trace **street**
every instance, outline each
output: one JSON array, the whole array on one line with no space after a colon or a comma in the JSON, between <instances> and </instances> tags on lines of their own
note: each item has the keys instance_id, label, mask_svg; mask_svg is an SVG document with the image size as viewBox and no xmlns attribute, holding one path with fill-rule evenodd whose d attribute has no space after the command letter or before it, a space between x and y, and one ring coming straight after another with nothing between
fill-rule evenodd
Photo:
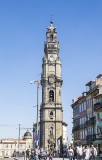
<instances>
[{"instance_id":1,"label":"street","mask_svg":"<svg viewBox=\"0 0 102 160\"><path fill-rule=\"evenodd\" d=\"M28 158L26 159L27 158L24 159L24 157L18 157L14 158L0 158L0 160L6 160L4 159L8 160L30 160ZM67 158L53 158L53 160L70 160ZM98 156L96 159L97 160L101 160ZM46 159L49 160L49 158ZM83 158L82 160L84 160Z\"/></svg>"}]
</instances>

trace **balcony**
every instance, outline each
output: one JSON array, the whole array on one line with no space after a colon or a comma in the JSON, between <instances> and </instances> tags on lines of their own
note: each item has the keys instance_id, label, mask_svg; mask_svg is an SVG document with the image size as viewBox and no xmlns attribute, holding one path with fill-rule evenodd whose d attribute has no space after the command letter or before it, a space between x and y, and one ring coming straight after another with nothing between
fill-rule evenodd
<instances>
[{"instance_id":1,"label":"balcony","mask_svg":"<svg viewBox=\"0 0 102 160\"><path fill-rule=\"evenodd\" d=\"M96 134L96 140L102 140L102 134Z\"/></svg>"},{"instance_id":2,"label":"balcony","mask_svg":"<svg viewBox=\"0 0 102 160\"><path fill-rule=\"evenodd\" d=\"M73 127L72 132L73 133L78 130L80 129L80 125L76 125L78 126Z\"/></svg>"},{"instance_id":3,"label":"balcony","mask_svg":"<svg viewBox=\"0 0 102 160\"><path fill-rule=\"evenodd\" d=\"M96 140L102 140L102 134L96 134Z\"/></svg>"},{"instance_id":4,"label":"balcony","mask_svg":"<svg viewBox=\"0 0 102 160\"><path fill-rule=\"evenodd\" d=\"M102 103L97 103L95 104L94 105L94 111L96 112L101 110L102 112Z\"/></svg>"},{"instance_id":5,"label":"balcony","mask_svg":"<svg viewBox=\"0 0 102 160\"><path fill-rule=\"evenodd\" d=\"M86 127L86 123L80 125L80 129L82 129Z\"/></svg>"},{"instance_id":6,"label":"balcony","mask_svg":"<svg viewBox=\"0 0 102 160\"><path fill-rule=\"evenodd\" d=\"M86 126L93 125L96 123L96 119L95 118L93 119L87 120L86 122Z\"/></svg>"},{"instance_id":7,"label":"balcony","mask_svg":"<svg viewBox=\"0 0 102 160\"><path fill-rule=\"evenodd\" d=\"M88 141L92 141L96 140L96 135L87 135L86 138L87 141L90 142Z\"/></svg>"}]
</instances>

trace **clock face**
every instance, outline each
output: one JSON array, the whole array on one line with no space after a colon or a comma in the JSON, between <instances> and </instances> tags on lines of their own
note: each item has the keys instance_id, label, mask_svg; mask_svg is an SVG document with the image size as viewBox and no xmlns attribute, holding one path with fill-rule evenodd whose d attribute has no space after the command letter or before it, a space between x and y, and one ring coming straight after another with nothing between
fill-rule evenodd
<instances>
[{"instance_id":1,"label":"clock face","mask_svg":"<svg viewBox=\"0 0 102 160\"><path fill-rule=\"evenodd\" d=\"M50 56L50 60L51 62L54 61L54 57L52 56Z\"/></svg>"},{"instance_id":2,"label":"clock face","mask_svg":"<svg viewBox=\"0 0 102 160\"><path fill-rule=\"evenodd\" d=\"M52 77L49 77L49 83L52 84L56 81L55 80L54 76L50 76Z\"/></svg>"}]
</instances>

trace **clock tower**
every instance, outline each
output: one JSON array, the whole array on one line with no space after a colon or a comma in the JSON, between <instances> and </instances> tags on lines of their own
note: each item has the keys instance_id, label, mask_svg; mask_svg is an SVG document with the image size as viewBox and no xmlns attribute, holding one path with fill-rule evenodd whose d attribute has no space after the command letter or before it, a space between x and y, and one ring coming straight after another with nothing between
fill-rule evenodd
<instances>
[{"instance_id":1,"label":"clock tower","mask_svg":"<svg viewBox=\"0 0 102 160\"><path fill-rule=\"evenodd\" d=\"M51 20L51 24L50 27L47 27L46 37L46 41L44 44L44 52L45 54L43 58L42 71L41 81L42 89L42 102L40 108L40 147L45 149L50 147L50 145L54 145L55 148L57 149L57 148L61 149L63 142L63 125L62 127L63 119L63 113L61 99L61 88L62 84L61 65L61 60L59 54L59 42L57 42L57 36L56 27L53 27L53 23Z\"/></svg>"}]
</instances>

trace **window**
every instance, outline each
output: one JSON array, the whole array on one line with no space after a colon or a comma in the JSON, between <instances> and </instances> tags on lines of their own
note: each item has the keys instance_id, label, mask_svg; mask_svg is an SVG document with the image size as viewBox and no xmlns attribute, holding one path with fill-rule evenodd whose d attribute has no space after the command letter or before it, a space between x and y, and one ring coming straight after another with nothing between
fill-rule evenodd
<instances>
[{"instance_id":1,"label":"window","mask_svg":"<svg viewBox=\"0 0 102 160\"><path fill-rule=\"evenodd\" d=\"M91 100L91 108L92 106L92 98Z\"/></svg>"},{"instance_id":2,"label":"window","mask_svg":"<svg viewBox=\"0 0 102 160\"><path fill-rule=\"evenodd\" d=\"M79 109L81 113L81 105L79 105Z\"/></svg>"},{"instance_id":3,"label":"window","mask_svg":"<svg viewBox=\"0 0 102 160\"><path fill-rule=\"evenodd\" d=\"M54 91L52 90L50 90L49 95L49 100L50 102L54 102Z\"/></svg>"},{"instance_id":4,"label":"window","mask_svg":"<svg viewBox=\"0 0 102 160\"><path fill-rule=\"evenodd\" d=\"M90 128L88 128L88 135L90 135Z\"/></svg>"},{"instance_id":5,"label":"window","mask_svg":"<svg viewBox=\"0 0 102 160\"><path fill-rule=\"evenodd\" d=\"M91 127L90 129L90 136L91 134Z\"/></svg>"},{"instance_id":6,"label":"window","mask_svg":"<svg viewBox=\"0 0 102 160\"><path fill-rule=\"evenodd\" d=\"M51 110L50 115L51 116L53 116L53 112Z\"/></svg>"},{"instance_id":7,"label":"window","mask_svg":"<svg viewBox=\"0 0 102 160\"><path fill-rule=\"evenodd\" d=\"M8 151L6 151L6 156L8 156Z\"/></svg>"},{"instance_id":8,"label":"window","mask_svg":"<svg viewBox=\"0 0 102 160\"><path fill-rule=\"evenodd\" d=\"M82 119L82 124L84 124L84 116Z\"/></svg>"},{"instance_id":9,"label":"window","mask_svg":"<svg viewBox=\"0 0 102 160\"><path fill-rule=\"evenodd\" d=\"M87 135L87 130L85 130L85 138Z\"/></svg>"},{"instance_id":10,"label":"window","mask_svg":"<svg viewBox=\"0 0 102 160\"><path fill-rule=\"evenodd\" d=\"M84 138L84 129L83 131L83 140Z\"/></svg>"},{"instance_id":11,"label":"window","mask_svg":"<svg viewBox=\"0 0 102 160\"><path fill-rule=\"evenodd\" d=\"M12 150L10 153L12 157Z\"/></svg>"},{"instance_id":12,"label":"window","mask_svg":"<svg viewBox=\"0 0 102 160\"><path fill-rule=\"evenodd\" d=\"M4 156L4 151L2 151L2 156Z\"/></svg>"},{"instance_id":13,"label":"window","mask_svg":"<svg viewBox=\"0 0 102 160\"><path fill-rule=\"evenodd\" d=\"M99 98L99 103L102 103L102 98Z\"/></svg>"},{"instance_id":14,"label":"window","mask_svg":"<svg viewBox=\"0 0 102 160\"><path fill-rule=\"evenodd\" d=\"M81 118L80 120L80 126L81 124Z\"/></svg>"},{"instance_id":15,"label":"window","mask_svg":"<svg viewBox=\"0 0 102 160\"><path fill-rule=\"evenodd\" d=\"M53 35L50 35L51 40L53 40Z\"/></svg>"},{"instance_id":16,"label":"window","mask_svg":"<svg viewBox=\"0 0 102 160\"><path fill-rule=\"evenodd\" d=\"M88 100L87 99L87 109L89 106Z\"/></svg>"},{"instance_id":17,"label":"window","mask_svg":"<svg viewBox=\"0 0 102 160\"><path fill-rule=\"evenodd\" d=\"M86 122L86 115L84 118L84 122Z\"/></svg>"},{"instance_id":18,"label":"window","mask_svg":"<svg viewBox=\"0 0 102 160\"><path fill-rule=\"evenodd\" d=\"M90 106L90 98L89 100L89 108Z\"/></svg>"},{"instance_id":19,"label":"window","mask_svg":"<svg viewBox=\"0 0 102 160\"><path fill-rule=\"evenodd\" d=\"M82 104L82 113L83 111L83 102Z\"/></svg>"},{"instance_id":20,"label":"window","mask_svg":"<svg viewBox=\"0 0 102 160\"><path fill-rule=\"evenodd\" d=\"M89 113L87 116L87 120L89 120Z\"/></svg>"},{"instance_id":21,"label":"window","mask_svg":"<svg viewBox=\"0 0 102 160\"><path fill-rule=\"evenodd\" d=\"M92 117L92 113L90 113L90 119Z\"/></svg>"},{"instance_id":22,"label":"window","mask_svg":"<svg viewBox=\"0 0 102 160\"><path fill-rule=\"evenodd\" d=\"M82 139L82 131L80 131L80 139Z\"/></svg>"},{"instance_id":23,"label":"window","mask_svg":"<svg viewBox=\"0 0 102 160\"><path fill-rule=\"evenodd\" d=\"M92 129L92 136L93 134L93 127Z\"/></svg>"},{"instance_id":24,"label":"window","mask_svg":"<svg viewBox=\"0 0 102 160\"><path fill-rule=\"evenodd\" d=\"M84 102L84 110L86 110L86 102Z\"/></svg>"},{"instance_id":25,"label":"window","mask_svg":"<svg viewBox=\"0 0 102 160\"><path fill-rule=\"evenodd\" d=\"M53 119L53 111L51 111L50 114L50 119Z\"/></svg>"}]
</instances>

